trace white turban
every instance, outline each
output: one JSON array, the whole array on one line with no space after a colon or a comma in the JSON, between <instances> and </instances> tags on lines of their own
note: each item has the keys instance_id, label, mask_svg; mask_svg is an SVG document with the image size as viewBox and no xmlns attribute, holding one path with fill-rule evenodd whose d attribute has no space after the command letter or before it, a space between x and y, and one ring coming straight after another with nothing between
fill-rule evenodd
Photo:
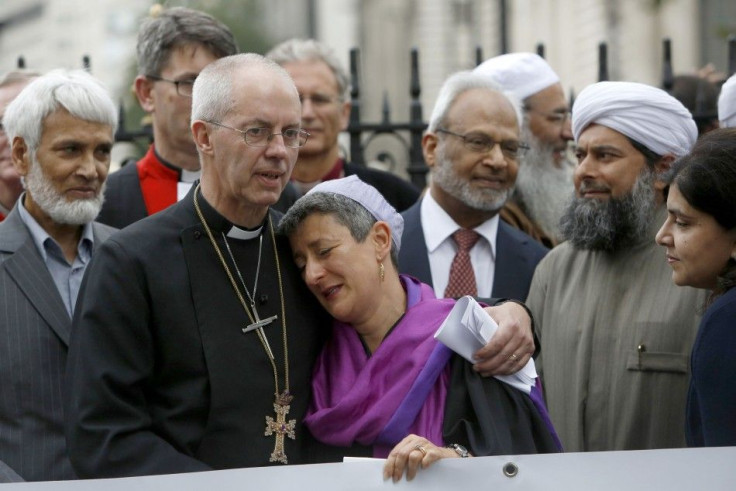
<instances>
[{"instance_id":1,"label":"white turban","mask_svg":"<svg viewBox=\"0 0 736 491\"><path fill-rule=\"evenodd\" d=\"M663 90L644 84L629 82L600 82L588 86L579 94L574 103L572 111L572 128L575 140L578 141L582 132L591 124L595 123L612 129L634 140L659 155L672 154L678 158L688 153L698 137L697 127L690 113L683 104Z\"/></svg>"},{"instance_id":2,"label":"white turban","mask_svg":"<svg viewBox=\"0 0 736 491\"><path fill-rule=\"evenodd\" d=\"M736 127L736 74L730 77L722 86L718 102L718 116L721 127Z\"/></svg>"},{"instance_id":3,"label":"white turban","mask_svg":"<svg viewBox=\"0 0 736 491\"><path fill-rule=\"evenodd\" d=\"M512 93L521 101L559 82L559 78L546 61L538 55L533 53L512 53L490 58L475 68L473 72L483 76L487 76L502 86L502 89Z\"/></svg>"}]
</instances>

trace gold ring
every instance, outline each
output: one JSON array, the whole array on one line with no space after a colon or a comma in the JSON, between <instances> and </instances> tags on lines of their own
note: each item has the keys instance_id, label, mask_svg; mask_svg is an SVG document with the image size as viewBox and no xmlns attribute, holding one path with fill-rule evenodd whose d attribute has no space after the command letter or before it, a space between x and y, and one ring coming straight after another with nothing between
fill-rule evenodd
<instances>
[{"instance_id":1,"label":"gold ring","mask_svg":"<svg viewBox=\"0 0 736 491\"><path fill-rule=\"evenodd\" d=\"M510 359L515 362L517 359L518 358L516 354L514 353L513 353L509 356L509 360Z\"/></svg>"},{"instance_id":2,"label":"gold ring","mask_svg":"<svg viewBox=\"0 0 736 491\"><path fill-rule=\"evenodd\" d=\"M421 445L418 444L413 448L420 451L424 454L422 455L425 456L427 455L427 450Z\"/></svg>"}]
</instances>

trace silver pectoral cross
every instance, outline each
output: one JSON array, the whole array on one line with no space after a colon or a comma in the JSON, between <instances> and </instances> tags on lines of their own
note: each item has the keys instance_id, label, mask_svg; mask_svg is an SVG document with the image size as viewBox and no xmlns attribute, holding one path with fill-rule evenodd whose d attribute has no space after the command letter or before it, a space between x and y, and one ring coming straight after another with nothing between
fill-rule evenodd
<instances>
[{"instance_id":1,"label":"silver pectoral cross","mask_svg":"<svg viewBox=\"0 0 736 491\"><path fill-rule=\"evenodd\" d=\"M274 315L261 320L252 302L251 305L251 309L256 320L242 329L243 334L252 331L257 330L259 336L270 359L273 360L274 356L270 346L262 328L270 324L278 318L278 316Z\"/></svg>"},{"instance_id":2,"label":"silver pectoral cross","mask_svg":"<svg viewBox=\"0 0 736 491\"><path fill-rule=\"evenodd\" d=\"M267 318L261 320L258 316L257 312L253 309L256 321L250 324L246 327L242 329L242 332L245 333L258 329L270 324L278 318L278 316L274 315Z\"/></svg>"}]
</instances>

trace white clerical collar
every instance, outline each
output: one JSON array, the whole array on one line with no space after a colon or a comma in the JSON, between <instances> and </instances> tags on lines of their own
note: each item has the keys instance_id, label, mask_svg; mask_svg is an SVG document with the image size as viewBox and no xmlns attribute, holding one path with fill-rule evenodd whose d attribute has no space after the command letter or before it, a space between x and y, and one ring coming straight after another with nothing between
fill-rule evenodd
<instances>
[{"instance_id":1,"label":"white clerical collar","mask_svg":"<svg viewBox=\"0 0 736 491\"><path fill-rule=\"evenodd\" d=\"M243 229L233 225L230 230L226 235L231 238L241 240L250 240L258 237L263 229L263 226L258 227L257 229L251 230Z\"/></svg>"},{"instance_id":2,"label":"white clerical collar","mask_svg":"<svg viewBox=\"0 0 736 491\"><path fill-rule=\"evenodd\" d=\"M190 171L183 169L181 169L179 181L181 182L190 183L194 182L201 177L201 170L194 171Z\"/></svg>"}]
</instances>

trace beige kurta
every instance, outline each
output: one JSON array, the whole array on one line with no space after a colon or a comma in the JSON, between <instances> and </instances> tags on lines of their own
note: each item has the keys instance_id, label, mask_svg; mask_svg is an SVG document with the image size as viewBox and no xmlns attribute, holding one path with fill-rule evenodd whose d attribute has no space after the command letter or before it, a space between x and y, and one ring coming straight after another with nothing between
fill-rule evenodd
<instances>
[{"instance_id":1,"label":"beige kurta","mask_svg":"<svg viewBox=\"0 0 736 491\"><path fill-rule=\"evenodd\" d=\"M613 254L574 249L569 243L560 244L542 260L535 273L527 302L535 317L542 349L537 365L542 374L549 413L567 451L597 451L681 447L685 445L684 434L685 402L689 379L689 356L706 292L688 287L678 287L673 284L663 248L655 244L654 235L666 216L662 208L652 225L651 239L631 249Z\"/></svg>"}]
</instances>

